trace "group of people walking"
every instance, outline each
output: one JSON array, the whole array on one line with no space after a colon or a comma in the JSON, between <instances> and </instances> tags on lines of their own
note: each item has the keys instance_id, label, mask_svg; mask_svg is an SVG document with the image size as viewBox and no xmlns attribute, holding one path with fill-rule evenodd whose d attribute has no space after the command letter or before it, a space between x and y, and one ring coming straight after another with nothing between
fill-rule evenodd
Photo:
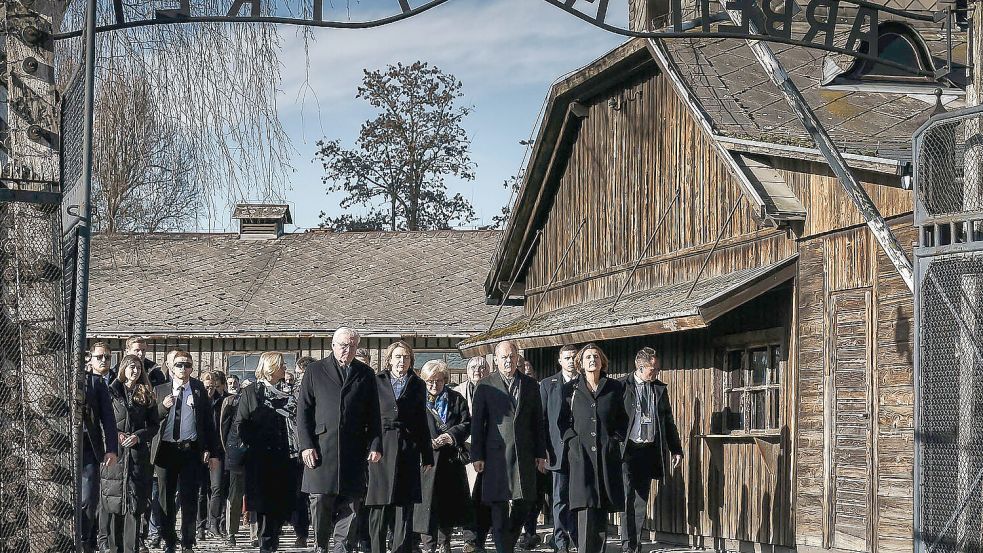
<instances>
[{"instance_id":1,"label":"group of people walking","mask_svg":"<svg viewBox=\"0 0 983 553\"><path fill-rule=\"evenodd\" d=\"M658 380L659 355L649 347L637 353L634 371L622 380L607 377L608 358L596 344L560 348L558 372L539 383L528 372L516 346L505 340L494 349L494 373L482 356L468 361L468 380L452 388L446 362L432 359L417 370L411 345L397 340L385 350L378 373L357 357L359 336L354 329L340 328L333 334L331 354L323 360L301 359L291 375L278 352L261 354L254 383L230 394L225 384L239 384L214 371L193 379L193 361L189 353L176 349L166 356L167 374L145 358L146 342L134 337L116 369L108 369L109 349L100 343L91 347L87 385L80 541L89 550L136 553L155 545L154 530L165 553L190 552L207 531L234 544L243 506L255 522L255 544L261 552L277 551L283 524L293 523L300 545L306 545L309 525L313 527L313 552L345 553L359 548L372 553L450 552L450 536L457 528L464 531L466 553L481 553L490 532L497 553L513 553L524 529L538 514L545 476L552 476L553 548L562 552L599 553L606 546L608 513L622 512L622 551L636 553L652 481L680 462L682 451L664 383ZM181 536L176 533L176 512L181 511Z\"/></svg>"}]
</instances>

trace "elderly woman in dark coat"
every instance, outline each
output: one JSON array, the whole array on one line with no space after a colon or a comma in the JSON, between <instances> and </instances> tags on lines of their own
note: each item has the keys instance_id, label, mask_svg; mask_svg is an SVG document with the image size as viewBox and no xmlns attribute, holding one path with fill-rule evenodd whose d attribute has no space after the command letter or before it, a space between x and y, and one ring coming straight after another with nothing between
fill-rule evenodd
<instances>
[{"instance_id":1,"label":"elderly woman in dark coat","mask_svg":"<svg viewBox=\"0 0 983 553\"><path fill-rule=\"evenodd\" d=\"M606 377L607 358L595 344L588 344L578 352L575 362L583 377L565 384L564 390L567 395L568 426L564 433L564 440L567 444L570 469L569 501L571 511L577 513L579 553L599 553L604 550L607 532L607 514L622 511L626 508L622 470L621 446L627 435L628 417L624 406L622 382Z\"/></svg>"},{"instance_id":2,"label":"elderly woman in dark coat","mask_svg":"<svg viewBox=\"0 0 983 553\"><path fill-rule=\"evenodd\" d=\"M114 553L137 553L140 548L140 527L141 515L149 509L153 472L150 456L150 443L159 430L160 422L156 407L156 401L142 359L135 355L127 355L120 361L118 378L110 384L109 389L118 432L119 446L119 462L109 467L101 466L100 546Z\"/></svg>"},{"instance_id":3,"label":"elderly woman in dark coat","mask_svg":"<svg viewBox=\"0 0 983 553\"><path fill-rule=\"evenodd\" d=\"M413 506L421 500L421 465L427 470L432 468L434 456L428 428L426 405L426 387L422 379L413 372L413 350L406 342L396 341L388 347L382 360L381 372L376 376L383 434L371 449L377 451L380 445L385 453L381 461L370 465L368 487L365 503L369 510L369 528L372 553L409 553L411 547L410 538L412 534ZM392 545L386 548L386 535L392 528Z\"/></svg>"},{"instance_id":4,"label":"elderly woman in dark coat","mask_svg":"<svg viewBox=\"0 0 983 553\"><path fill-rule=\"evenodd\" d=\"M421 535L424 553L435 553L439 547L441 553L450 553L450 538L453 528L470 523L472 518L472 508L469 485L465 468L466 459L461 458L462 447L470 435L470 417L467 401L464 396L446 386L449 379L449 374L446 363L440 360L430 360L422 367L420 375L427 387L427 416L435 463L433 469L421 469L422 501L414 507L414 517L413 530Z\"/></svg>"},{"instance_id":5,"label":"elderly woman in dark coat","mask_svg":"<svg viewBox=\"0 0 983 553\"><path fill-rule=\"evenodd\" d=\"M274 552L278 548L280 532L284 522L289 519L295 507L297 474L295 467L299 453L295 439L296 396L282 387L285 371L283 356L275 352L266 352L261 355L256 371L257 383L242 389L234 426L238 426L239 435L246 448L245 461L245 496L247 509L256 513L260 531L259 548L262 553Z\"/></svg>"}]
</instances>

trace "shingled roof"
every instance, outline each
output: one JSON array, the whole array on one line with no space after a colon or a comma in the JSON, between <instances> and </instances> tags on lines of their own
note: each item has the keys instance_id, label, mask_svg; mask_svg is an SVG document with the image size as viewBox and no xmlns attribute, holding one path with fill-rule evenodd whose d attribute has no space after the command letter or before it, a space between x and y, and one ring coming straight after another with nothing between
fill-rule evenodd
<instances>
[{"instance_id":1,"label":"shingled roof","mask_svg":"<svg viewBox=\"0 0 983 553\"><path fill-rule=\"evenodd\" d=\"M933 90L942 86L949 100L963 93L959 88L945 88L944 84L925 83L919 86L883 86L878 92L872 87L829 86L831 80L853 62L853 58L786 44L773 43L769 45L842 152L902 161L910 160L912 134L935 110ZM744 41L732 39L687 39L660 40L667 51L674 70L678 72L719 136L814 149L814 143ZM953 34L953 73L947 77L957 85L965 86L966 68L959 60L965 60L966 34L956 30ZM946 36L941 30L921 29L921 34L937 68L946 65ZM848 36L846 31L837 34L836 44L843 47ZM803 29L796 23L792 34L801 36ZM962 105L962 100L956 100L949 107Z\"/></svg>"},{"instance_id":2,"label":"shingled roof","mask_svg":"<svg viewBox=\"0 0 983 553\"><path fill-rule=\"evenodd\" d=\"M235 234L188 234L96 235L92 247L88 332L99 337L140 333L151 335L213 336L258 335L284 336L328 333L341 326L352 326L369 335L466 336L487 329L498 307L485 305L482 283L501 232L495 231L373 232L339 233L311 231L264 241L241 240ZM503 316L510 318L519 312L516 307L504 307Z\"/></svg>"}]
</instances>

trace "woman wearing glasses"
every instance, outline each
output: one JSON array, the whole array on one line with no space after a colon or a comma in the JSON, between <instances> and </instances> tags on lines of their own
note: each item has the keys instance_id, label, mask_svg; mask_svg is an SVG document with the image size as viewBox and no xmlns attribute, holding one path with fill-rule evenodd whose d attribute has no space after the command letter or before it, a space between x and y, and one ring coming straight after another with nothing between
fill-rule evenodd
<instances>
[{"instance_id":1,"label":"woman wearing glasses","mask_svg":"<svg viewBox=\"0 0 983 553\"><path fill-rule=\"evenodd\" d=\"M411 549L412 525L414 504L421 500L420 466L430 469L434 463L425 407L426 385L413 371L414 358L412 348L404 342L398 340L388 347L381 361L382 370L376 377L382 425L381 446L383 457L379 463L370 464L368 471L369 479L365 504L369 510L369 530L372 553L409 553ZM392 528L392 545L386 548L386 535ZM371 450L378 451L378 442Z\"/></svg>"},{"instance_id":2,"label":"woman wearing glasses","mask_svg":"<svg viewBox=\"0 0 983 553\"><path fill-rule=\"evenodd\" d=\"M422 501L414 507L414 531L421 535L424 553L450 553L450 538L453 528L469 524L473 516L469 485L465 468L468 461L463 445L470 435L471 420L466 397L446 386L449 379L449 374L446 363L440 360L430 360L421 368L421 375L427 387L427 417L434 457L434 469L421 471Z\"/></svg>"},{"instance_id":3,"label":"woman wearing glasses","mask_svg":"<svg viewBox=\"0 0 983 553\"><path fill-rule=\"evenodd\" d=\"M283 388L285 371L283 356L275 352L265 352L260 356L254 385L242 389L235 422L245 449L245 494L247 510L255 512L260 531L259 548L262 553L277 551L282 525L294 512L297 486L295 468L299 452L296 441L296 396Z\"/></svg>"},{"instance_id":4,"label":"woman wearing glasses","mask_svg":"<svg viewBox=\"0 0 983 553\"><path fill-rule=\"evenodd\" d=\"M114 465L102 468L101 475L100 545L102 549L117 553L138 553L141 516L149 509L153 474L149 444L158 431L160 424L154 394L141 358L135 355L126 355L120 362L117 378L109 387L117 427L119 447L119 462Z\"/></svg>"}]
</instances>

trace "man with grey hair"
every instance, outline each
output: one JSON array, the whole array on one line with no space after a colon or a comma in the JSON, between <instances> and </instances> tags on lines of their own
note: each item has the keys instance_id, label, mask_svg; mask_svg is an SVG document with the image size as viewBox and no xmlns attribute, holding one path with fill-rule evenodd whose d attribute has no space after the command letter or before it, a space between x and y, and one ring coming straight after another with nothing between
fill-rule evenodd
<instances>
[{"instance_id":1,"label":"man with grey hair","mask_svg":"<svg viewBox=\"0 0 983 553\"><path fill-rule=\"evenodd\" d=\"M511 341L503 341L495 348L495 363L498 370L481 380L476 388L473 403L471 437L472 441L471 456L475 469L481 476L481 501L489 505L492 521L492 530L497 553L513 553L525 519L537 496L536 472L546 473L546 440L538 381L522 373L518 348Z\"/></svg>"},{"instance_id":2,"label":"man with grey hair","mask_svg":"<svg viewBox=\"0 0 983 553\"><path fill-rule=\"evenodd\" d=\"M344 327L335 330L332 340L332 354L308 366L301 384L297 408L297 438L304 466L302 490L310 495L316 553L326 553L333 531L334 553L345 553L345 546L357 503L365 497L367 486L367 462L378 463L382 456L381 445L381 419L376 379L371 368L354 358L360 338L356 330Z\"/></svg>"}]
</instances>

